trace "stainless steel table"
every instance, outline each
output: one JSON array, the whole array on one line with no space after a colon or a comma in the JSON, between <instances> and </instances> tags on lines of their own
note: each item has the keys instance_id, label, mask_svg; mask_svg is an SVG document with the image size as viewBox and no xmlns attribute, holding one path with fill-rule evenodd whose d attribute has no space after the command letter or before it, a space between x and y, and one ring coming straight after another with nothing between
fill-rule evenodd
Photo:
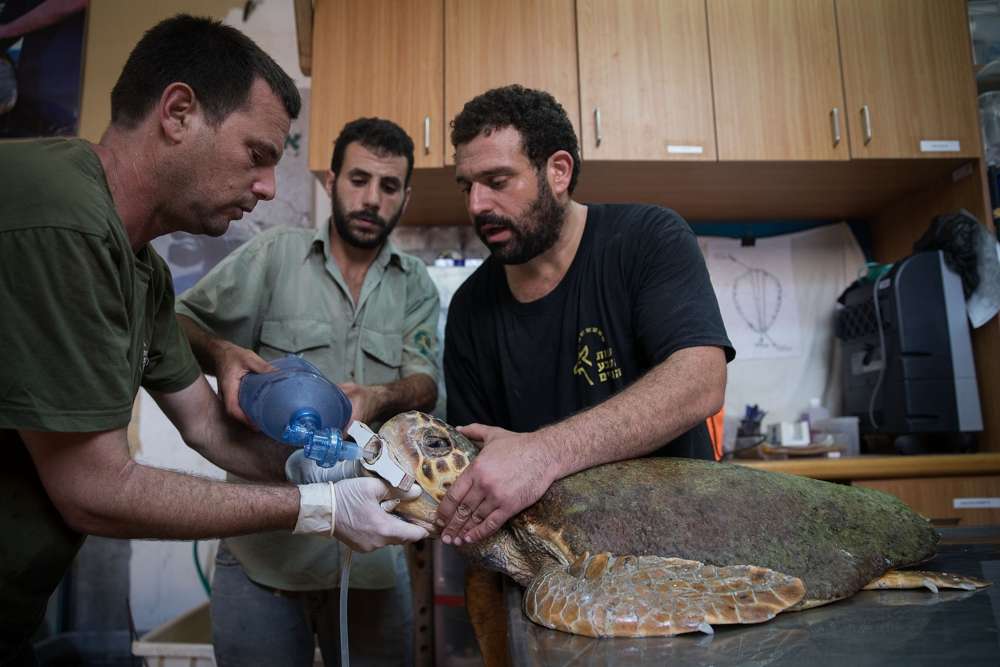
<instances>
[{"instance_id":1,"label":"stainless steel table","mask_svg":"<svg viewBox=\"0 0 1000 667\"><path fill-rule=\"evenodd\" d=\"M547 629L530 622L521 611L522 588L505 579L505 602L508 608L509 654L515 666L558 665L710 665L714 667L781 665L815 667L905 666L909 667L954 665L965 667L1000 665L1000 542L940 545L937 557L924 568L980 577L994 582L993 586L977 592L955 591L864 591L844 601L802 612L782 614L767 623L749 626L716 626L714 636L697 633L665 638L596 640Z\"/></svg>"}]
</instances>

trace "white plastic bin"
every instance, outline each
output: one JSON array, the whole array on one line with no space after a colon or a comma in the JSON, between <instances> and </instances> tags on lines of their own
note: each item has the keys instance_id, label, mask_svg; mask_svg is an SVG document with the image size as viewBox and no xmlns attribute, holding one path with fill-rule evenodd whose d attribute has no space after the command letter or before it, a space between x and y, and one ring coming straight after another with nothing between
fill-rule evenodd
<instances>
[{"instance_id":1,"label":"white plastic bin","mask_svg":"<svg viewBox=\"0 0 1000 667\"><path fill-rule=\"evenodd\" d=\"M208 603L206 602L150 631L132 643L132 654L144 658L147 667L212 667L216 666L211 639L211 623ZM322 667L323 663L318 647L314 657L314 666Z\"/></svg>"},{"instance_id":2,"label":"white plastic bin","mask_svg":"<svg viewBox=\"0 0 1000 667\"><path fill-rule=\"evenodd\" d=\"M818 420L810 425L813 442L819 442L822 434L833 434L836 444L844 444L846 448L845 456L860 456L859 417L845 416Z\"/></svg>"},{"instance_id":3,"label":"white plastic bin","mask_svg":"<svg viewBox=\"0 0 1000 667\"><path fill-rule=\"evenodd\" d=\"M148 667L215 667L213 648L211 642L211 627L208 602L207 602L173 619L152 630L132 643L133 655L143 657Z\"/></svg>"}]
</instances>

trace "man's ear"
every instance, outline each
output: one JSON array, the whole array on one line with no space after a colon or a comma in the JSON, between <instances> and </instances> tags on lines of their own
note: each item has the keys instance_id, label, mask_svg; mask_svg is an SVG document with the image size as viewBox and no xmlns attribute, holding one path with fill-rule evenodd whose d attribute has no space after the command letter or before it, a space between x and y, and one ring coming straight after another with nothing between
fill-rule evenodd
<instances>
[{"instance_id":1,"label":"man's ear","mask_svg":"<svg viewBox=\"0 0 1000 667\"><path fill-rule=\"evenodd\" d=\"M196 116L200 115L201 111L193 89L185 83L175 82L168 85L164 90L161 96L158 107L158 119L165 136L175 143L179 143L186 133L190 131Z\"/></svg>"},{"instance_id":2,"label":"man's ear","mask_svg":"<svg viewBox=\"0 0 1000 667\"><path fill-rule=\"evenodd\" d=\"M327 170L324 179L324 188L327 194L332 197L333 190L336 179L336 173L331 171L332 170Z\"/></svg>"},{"instance_id":3,"label":"man's ear","mask_svg":"<svg viewBox=\"0 0 1000 667\"><path fill-rule=\"evenodd\" d=\"M570 153L564 150L559 150L554 153L548 158L546 166L547 176L550 188L555 196L559 198L568 193L572 177L574 165L574 160Z\"/></svg>"},{"instance_id":4,"label":"man's ear","mask_svg":"<svg viewBox=\"0 0 1000 667\"><path fill-rule=\"evenodd\" d=\"M404 216L409 202L411 197L412 192L412 188L408 186L405 191L404 196L404 200L400 212L400 220Z\"/></svg>"}]
</instances>

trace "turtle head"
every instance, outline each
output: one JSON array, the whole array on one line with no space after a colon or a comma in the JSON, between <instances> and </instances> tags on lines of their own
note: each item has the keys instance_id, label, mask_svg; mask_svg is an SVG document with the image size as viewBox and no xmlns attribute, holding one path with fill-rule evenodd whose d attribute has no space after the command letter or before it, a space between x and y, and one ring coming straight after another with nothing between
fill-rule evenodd
<instances>
[{"instance_id":1,"label":"turtle head","mask_svg":"<svg viewBox=\"0 0 1000 667\"><path fill-rule=\"evenodd\" d=\"M379 435L389 447L395 459L407 473L413 476L424 492L417 499L400 503L395 509L395 513L437 535L439 531L433 523L438 506L452 484L477 454L478 450L470 441L451 426L439 419L421 412L411 411L400 414L385 422L379 431Z\"/></svg>"}]
</instances>

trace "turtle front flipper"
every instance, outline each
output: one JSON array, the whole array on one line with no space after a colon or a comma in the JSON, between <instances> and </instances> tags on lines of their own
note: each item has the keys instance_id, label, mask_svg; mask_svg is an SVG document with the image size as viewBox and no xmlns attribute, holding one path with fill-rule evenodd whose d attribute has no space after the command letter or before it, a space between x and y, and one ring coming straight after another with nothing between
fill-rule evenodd
<instances>
[{"instance_id":1,"label":"turtle front flipper","mask_svg":"<svg viewBox=\"0 0 1000 667\"><path fill-rule=\"evenodd\" d=\"M717 567L690 560L652 556L614 556L608 553L585 554L568 567L553 565L542 570L531 582L524 596L524 611L531 620L541 625L570 633L594 637L629 637L662 636L698 631L712 633L712 624L755 623L766 621L800 601L806 592L802 580L764 568L748 565Z\"/></svg>"},{"instance_id":2,"label":"turtle front flipper","mask_svg":"<svg viewBox=\"0 0 1000 667\"><path fill-rule=\"evenodd\" d=\"M974 590L990 586L991 582L973 577L940 572L916 570L890 570L865 586L863 590L908 589L926 588L936 593L940 588L949 589Z\"/></svg>"}]
</instances>

